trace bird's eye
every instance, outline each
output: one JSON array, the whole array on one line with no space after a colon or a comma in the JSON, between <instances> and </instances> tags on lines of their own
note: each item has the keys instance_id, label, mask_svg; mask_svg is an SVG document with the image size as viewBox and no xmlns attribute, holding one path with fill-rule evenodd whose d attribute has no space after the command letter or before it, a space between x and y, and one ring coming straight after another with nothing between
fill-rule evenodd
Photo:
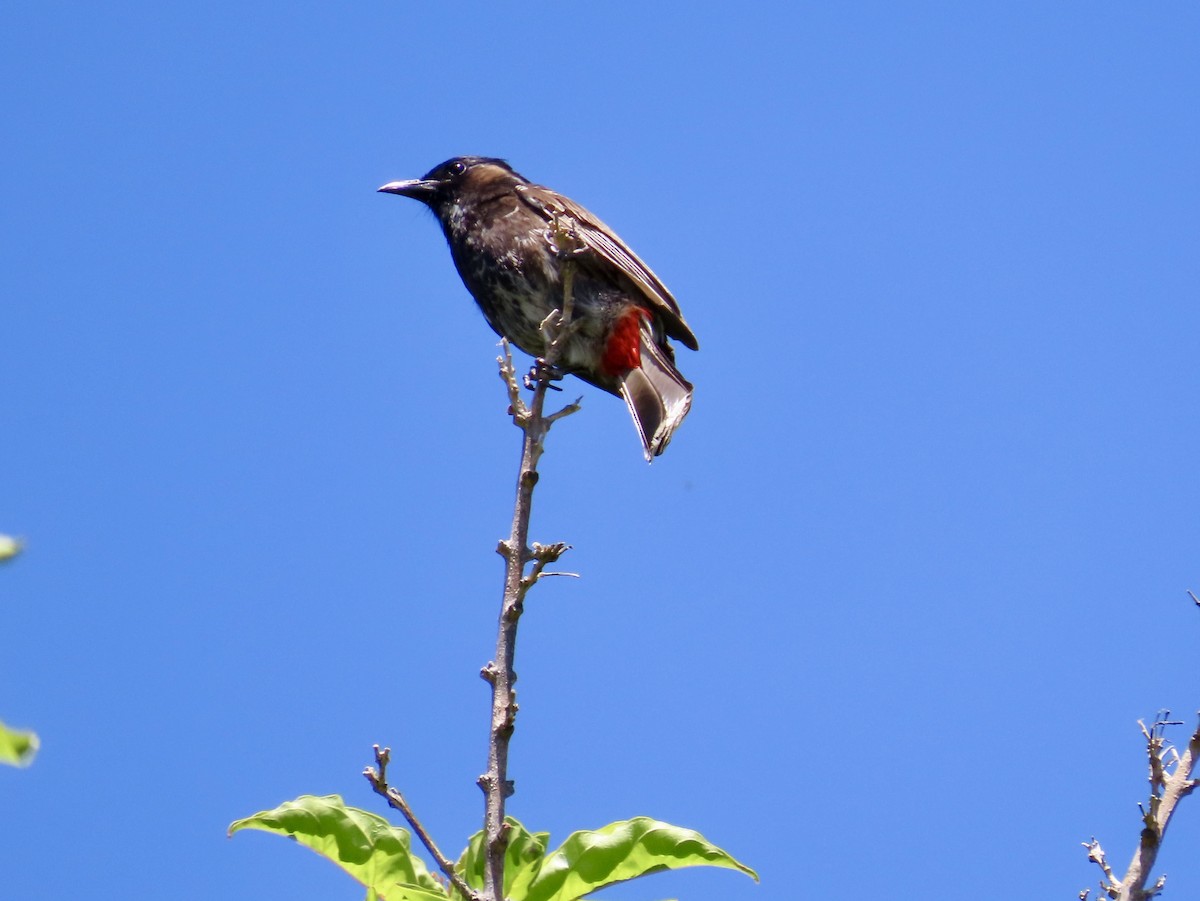
<instances>
[{"instance_id":1,"label":"bird's eye","mask_svg":"<svg viewBox=\"0 0 1200 901\"><path fill-rule=\"evenodd\" d=\"M466 171L467 167L465 163L461 161L455 161L450 165L449 170L450 174L454 176L462 175Z\"/></svg>"}]
</instances>

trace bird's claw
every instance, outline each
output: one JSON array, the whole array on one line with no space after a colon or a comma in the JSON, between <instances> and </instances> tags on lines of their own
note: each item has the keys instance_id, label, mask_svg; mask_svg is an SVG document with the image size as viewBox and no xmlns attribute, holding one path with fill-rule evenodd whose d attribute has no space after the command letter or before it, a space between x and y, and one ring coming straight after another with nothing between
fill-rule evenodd
<instances>
[{"instance_id":1,"label":"bird's claw","mask_svg":"<svg viewBox=\"0 0 1200 901\"><path fill-rule=\"evenodd\" d=\"M587 245L576 229L575 221L569 217L556 215L549 228L545 230L544 235L547 242L554 253L560 258L566 258L578 256L588 251Z\"/></svg>"},{"instance_id":2,"label":"bird's claw","mask_svg":"<svg viewBox=\"0 0 1200 901\"><path fill-rule=\"evenodd\" d=\"M555 308L540 324L540 331L548 346L556 342L562 346L578 332L584 323L581 319L573 318L564 325L562 320L563 314L562 310Z\"/></svg>"},{"instance_id":3,"label":"bird's claw","mask_svg":"<svg viewBox=\"0 0 1200 901\"><path fill-rule=\"evenodd\" d=\"M547 383L547 388L561 392L562 388L552 383L565 378L565 372L557 366L549 365L543 358L538 358L523 379L526 388L532 390L536 384L544 379Z\"/></svg>"}]
</instances>

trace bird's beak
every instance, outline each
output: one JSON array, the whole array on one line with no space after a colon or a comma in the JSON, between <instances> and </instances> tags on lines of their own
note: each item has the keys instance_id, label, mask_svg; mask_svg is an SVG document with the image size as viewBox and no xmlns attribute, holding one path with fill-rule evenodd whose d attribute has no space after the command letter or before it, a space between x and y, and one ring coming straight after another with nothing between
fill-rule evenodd
<instances>
[{"instance_id":1,"label":"bird's beak","mask_svg":"<svg viewBox=\"0 0 1200 901\"><path fill-rule=\"evenodd\" d=\"M413 179L391 182L379 188L378 192L388 193L400 195L426 202L431 199L439 188L439 182L434 180Z\"/></svg>"}]
</instances>

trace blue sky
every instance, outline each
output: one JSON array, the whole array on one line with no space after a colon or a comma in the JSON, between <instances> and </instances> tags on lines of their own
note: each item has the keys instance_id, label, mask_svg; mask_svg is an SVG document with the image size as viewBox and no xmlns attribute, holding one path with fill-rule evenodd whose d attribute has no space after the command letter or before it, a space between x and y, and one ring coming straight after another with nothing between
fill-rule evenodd
<instances>
[{"instance_id":1,"label":"blue sky","mask_svg":"<svg viewBox=\"0 0 1200 901\"><path fill-rule=\"evenodd\" d=\"M28 551L0 572L0 719L39 730L44 750L30 770L0 770L0 876L6 898L360 898L358 887L313 855L266 835L223 836L229 821L310 791L382 811L359 774L375 741L394 747L393 777L445 847L457 851L478 826L488 698L477 671L490 655L518 445L494 366L494 338L457 279L434 220L415 203L374 191L460 153L494 155L587 205L615 227L675 292L702 345L679 364L697 387L694 409L665 456L648 468L621 402L580 384L585 409L550 435L532 537L575 545L564 565L583 577L539 586L522 626L511 813L554 836L642 813L693 827L759 870L763 885L720 871L661 875L604 895L614 899L880 898L917 881L929 898L1070 897L1097 878L1078 843L1096 834L1122 867L1133 849L1145 783L1137 720L1169 707L1192 726L1200 616L1184 592L1200 588L1200 303L1200 11L1185 3L800 3L670 8L646 4L94 4L11 1L0 11L0 298L0 531L24 535ZM1171 899L1200 894L1200 801L1185 801L1161 859Z\"/></svg>"}]
</instances>

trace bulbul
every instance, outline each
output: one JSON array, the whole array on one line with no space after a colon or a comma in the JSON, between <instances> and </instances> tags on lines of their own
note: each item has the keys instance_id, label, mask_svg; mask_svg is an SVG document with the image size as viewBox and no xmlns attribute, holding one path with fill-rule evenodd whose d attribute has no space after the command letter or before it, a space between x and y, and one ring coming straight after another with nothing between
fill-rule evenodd
<instances>
[{"instance_id":1,"label":"bulbul","mask_svg":"<svg viewBox=\"0 0 1200 901\"><path fill-rule=\"evenodd\" d=\"M690 409L693 387L676 369L671 338L696 351L698 343L670 292L642 260L601 220L567 197L527 180L501 159L459 156L436 167L421 178L388 183L378 190L417 199L432 210L441 225L460 276L493 330L536 358L546 354L546 339L540 324L563 303L563 260L551 242L553 223L571 226L581 247L574 256L572 332L557 362L558 367L626 401L641 439L647 460L661 453Z\"/></svg>"}]
</instances>

